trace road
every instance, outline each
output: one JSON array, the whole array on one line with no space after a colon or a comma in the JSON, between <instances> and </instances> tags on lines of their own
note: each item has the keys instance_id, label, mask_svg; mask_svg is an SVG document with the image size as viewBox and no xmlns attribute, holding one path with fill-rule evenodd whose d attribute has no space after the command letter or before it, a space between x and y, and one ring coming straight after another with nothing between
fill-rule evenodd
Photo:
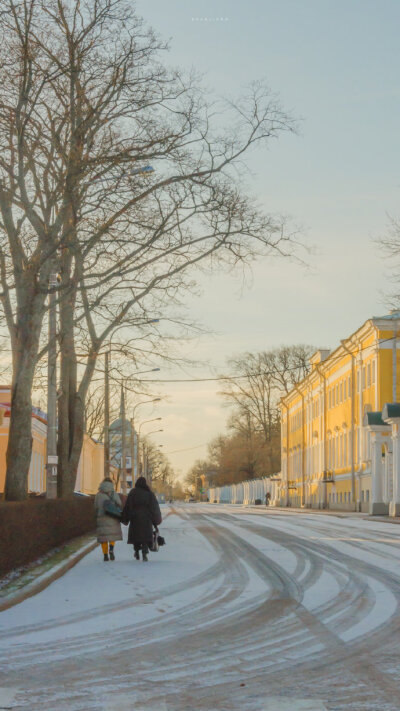
<instances>
[{"instance_id":1,"label":"road","mask_svg":"<svg viewBox=\"0 0 400 711\"><path fill-rule=\"evenodd\" d=\"M315 711L325 709L355 711L398 711L400 707L400 526L359 518L204 504L165 506L162 531L168 544L147 563L133 561L131 547L121 543L116 546L117 561L104 564L98 548L66 574L39 594L0 614L1 685L16 688L15 709L57 711L185 711L189 709L243 711Z\"/></svg>"}]
</instances>

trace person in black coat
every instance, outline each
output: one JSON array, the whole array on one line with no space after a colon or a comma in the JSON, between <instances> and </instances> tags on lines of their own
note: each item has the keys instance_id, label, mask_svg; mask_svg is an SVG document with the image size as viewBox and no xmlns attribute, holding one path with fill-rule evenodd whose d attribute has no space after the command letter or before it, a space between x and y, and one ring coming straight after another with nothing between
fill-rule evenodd
<instances>
[{"instance_id":1,"label":"person in black coat","mask_svg":"<svg viewBox=\"0 0 400 711\"><path fill-rule=\"evenodd\" d=\"M157 500L154 494L150 489L144 477L139 477L136 482L134 487L129 493L122 514L122 523L126 525L129 523L128 540L128 544L133 544L135 559L140 560L139 551L142 550L143 561L148 561L148 551L152 544L153 538L153 526L157 526L161 523L162 519L160 508Z\"/></svg>"}]
</instances>

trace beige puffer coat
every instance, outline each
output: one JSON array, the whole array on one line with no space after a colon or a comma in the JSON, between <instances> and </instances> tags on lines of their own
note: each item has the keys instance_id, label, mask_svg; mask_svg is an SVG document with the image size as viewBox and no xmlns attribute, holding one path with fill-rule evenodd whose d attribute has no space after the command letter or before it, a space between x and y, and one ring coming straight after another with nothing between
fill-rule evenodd
<instances>
[{"instance_id":1,"label":"beige puffer coat","mask_svg":"<svg viewBox=\"0 0 400 711\"><path fill-rule=\"evenodd\" d=\"M95 498L95 509L97 521L97 540L99 543L117 541L122 540L122 531L120 522L116 519L104 514L104 502L109 499L112 499L117 505L121 507L121 501L119 496L114 490L114 486L112 482L104 481L99 485L99 490Z\"/></svg>"}]
</instances>

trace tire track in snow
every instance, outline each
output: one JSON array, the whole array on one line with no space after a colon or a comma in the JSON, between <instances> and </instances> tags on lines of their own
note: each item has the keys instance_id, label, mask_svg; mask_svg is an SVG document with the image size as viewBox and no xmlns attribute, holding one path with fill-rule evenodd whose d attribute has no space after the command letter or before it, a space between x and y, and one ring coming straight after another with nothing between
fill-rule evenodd
<instances>
[{"instance_id":1,"label":"tire track in snow","mask_svg":"<svg viewBox=\"0 0 400 711\"><path fill-rule=\"evenodd\" d=\"M337 632L356 620L360 624L378 601L369 581L381 581L399 600L400 581L395 575L357 558L357 545L353 556L320 542L298 539L296 533L242 520L237 516L212 516L192 510L189 520L214 546L220 555L219 563L208 570L204 583L211 585L204 597L166 619L143 622L135 635L136 627L129 628L123 638L119 637L120 650L111 633L94 635L91 642L106 645L104 654L86 657L80 646L82 640L72 639L69 644L71 653L75 649L77 659L51 661L48 657L41 674L41 688L33 684L22 708L42 708L51 711L101 711L101 695L127 693L137 690L150 697L154 692L154 683L165 695L168 710L188 709L188 694L193 697L193 678L198 685L198 698L189 705L201 709L230 708L263 709L254 701L260 693L280 694L284 682L287 695L309 696L311 685L318 689L318 696L333 699L332 710L397 711L400 688L397 679L381 670L374 661L381 650L399 655L396 638L400 630L398 611L385 623L349 642L344 642ZM308 591L317 592L326 572L346 591L335 599L308 609L303 604ZM291 574L256 545L259 539L288 548L296 558ZM251 682L252 696L237 702L231 695L232 688L244 675ZM247 566L265 583L265 594L243 596L250 585ZM32 680L37 669L34 654L24 673ZM102 686L97 695L88 694L88 690L99 684L99 678ZM68 693L59 686L59 675L68 689ZM338 678L347 684L347 689L338 688ZM199 668L202 676L200 685L198 681Z\"/></svg>"}]
</instances>

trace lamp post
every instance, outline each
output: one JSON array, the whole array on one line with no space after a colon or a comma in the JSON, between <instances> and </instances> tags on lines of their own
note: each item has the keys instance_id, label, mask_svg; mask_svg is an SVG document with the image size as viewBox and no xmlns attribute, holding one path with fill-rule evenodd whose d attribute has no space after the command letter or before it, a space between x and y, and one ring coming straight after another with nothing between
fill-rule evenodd
<instances>
[{"instance_id":1,"label":"lamp post","mask_svg":"<svg viewBox=\"0 0 400 711\"><path fill-rule=\"evenodd\" d=\"M144 474L145 478L147 478L148 468L148 454L147 447L145 447L145 443L143 443L143 456ZM162 429L158 429L160 430L154 430L148 433L147 433L146 437L154 433L161 432L165 431Z\"/></svg>"},{"instance_id":2,"label":"lamp post","mask_svg":"<svg viewBox=\"0 0 400 711\"><path fill-rule=\"evenodd\" d=\"M56 273L51 273L49 281L49 286L52 290L49 295L49 328L48 361L47 416L46 473L46 498L56 498L57 494L57 471L58 467L57 446L57 350L56 331L57 327L56 294L55 289L58 283L58 277Z\"/></svg>"},{"instance_id":3,"label":"lamp post","mask_svg":"<svg viewBox=\"0 0 400 711\"><path fill-rule=\"evenodd\" d=\"M104 413L104 479L110 476L110 452L109 429L110 422L109 421L110 417L109 406L109 360L110 356L109 351L105 351L104 390L104 396L105 400Z\"/></svg>"},{"instance_id":4,"label":"lamp post","mask_svg":"<svg viewBox=\"0 0 400 711\"><path fill-rule=\"evenodd\" d=\"M105 358L104 377L104 478L109 477L110 475L110 442L109 437L110 415L110 370L111 342L110 346L104 354ZM159 371L161 368L155 368L148 370L134 373L131 375L136 375ZM154 319L153 321L158 321L158 319Z\"/></svg>"},{"instance_id":5,"label":"lamp post","mask_svg":"<svg viewBox=\"0 0 400 711\"><path fill-rule=\"evenodd\" d=\"M139 437L140 437L140 433L141 427L145 424L155 421L159 421L163 418L161 417L156 417L158 418L153 418L146 421L144 421L139 425L138 436ZM146 465L145 447L145 443L143 443L142 452L143 450L143 473L145 477L146 475L146 469L147 463ZM147 436L153 433L153 432L149 432ZM163 430L156 430L154 432L161 431Z\"/></svg>"},{"instance_id":6,"label":"lamp post","mask_svg":"<svg viewBox=\"0 0 400 711\"><path fill-rule=\"evenodd\" d=\"M143 404L157 402L162 398L158 397L151 400L142 401L138 403L134 406L132 411L131 426L131 456L132 478L132 485L139 474L138 466L139 454L139 432L137 433L136 440L136 451L135 448L135 431L134 424L135 412L138 407ZM152 371L157 371L161 369L156 368Z\"/></svg>"}]
</instances>

